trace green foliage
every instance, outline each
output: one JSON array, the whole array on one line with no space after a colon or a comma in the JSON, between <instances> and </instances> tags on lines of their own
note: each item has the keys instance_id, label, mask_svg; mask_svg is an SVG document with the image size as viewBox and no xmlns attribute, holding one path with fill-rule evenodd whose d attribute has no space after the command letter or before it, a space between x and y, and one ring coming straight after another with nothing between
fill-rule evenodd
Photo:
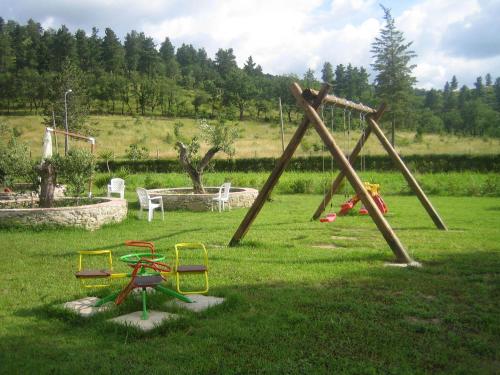
<instances>
[{"instance_id":1,"label":"green foliage","mask_svg":"<svg viewBox=\"0 0 500 375\"><path fill-rule=\"evenodd\" d=\"M132 161L136 161L148 159L149 155L149 151L147 147L139 145L140 144L134 143L129 146L129 147L126 152L126 158Z\"/></svg>"},{"instance_id":2,"label":"green foliage","mask_svg":"<svg viewBox=\"0 0 500 375\"><path fill-rule=\"evenodd\" d=\"M404 160L411 170L423 173L451 172L455 171L492 172L500 173L500 155L465 155L433 154L431 155L405 155ZM220 172L251 172L272 171L276 163L276 158L240 158L238 159L218 159L212 160L212 170ZM135 161L123 160L110 162L111 169L115 171L125 167L130 173L159 172L167 173L180 171L178 160L172 159L162 159L158 160L151 160ZM287 168L288 171L323 171L323 163L324 159L320 156L292 158ZM392 171L397 169L388 155L363 155L366 170L381 171ZM106 165L102 162L99 166L99 171L106 171ZM359 168L359 159L354 166ZM328 162L328 172L330 171ZM337 167L333 170L337 172Z\"/></svg>"},{"instance_id":3,"label":"green foliage","mask_svg":"<svg viewBox=\"0 0 500 375\"><path fill-rule=\"evenodd\" d=\"M444 130L444 126L443 121L439 116L435 115L432 111L428 109L424 109L420 114L418 118L417 125L417 133L422 131L433 133L438 133Z\"/></svg>"},{"instance_id":4,"label":"green foliage","mask_svg":"<svg viewBox=\"0 0 500 375\"><path fill-rule=\"evenodd\" d=\"M249 56L242 69L238 68L232 48L219 49L214 59L209 58L205 50L186 43L177 48L166 37L157 51L153 39L142 32L128 32L122 45L113 30L105 27L101 36L95 27L89 36L81 29L72 34L66 27L44 30L40 24L32 20L23 25L11 20L0 31L0 109L8 114L39 113L43 109L45 125L53 126L52 110L57 128L64 128L64 94L70 87L73 91L68 97L69 129L87 134L95 129L85 120L88 112L96 113L188 117L216 119L219 115L229 120L255 117L270 121L279 116L276 98L281 97L285 119L291 123L296 122L297 107L288 87L293 81L300 82L299 76L292 74L278 76L263 74L261 66ZM459 89L456 75L440 90L412 89L413 82L411 60L414 55L401 32L397 30L389 10L384 8L385 24L372 46L376 75L374 85L370 84L366 68L347 63L334 66L326 61L321 72L322 79L334 83L334 94L374 106L381 101L387 101L397 120L403 114L406 121L397 123L399 127L413 130L420 126L428 116L427 109L442 120L445 132L488 137L500 137L500 79L489 74L478 77L472 90L465 86ZM313 70L305 73L305 85L314 87L318 85ZM432 126L423 126L426 132L442 132L434 117Z\"/></svg>"},{"instance_id":5,"label":"green foliage","mask_svg":"<svg viewBox=\"0 0 500 375\"><path fill-rule=\"evenodd\" d=\"M72 132L88 134L90 130L87 123L89 101L87 83L84 74L78 66L70 60L65 60L62 66L62 70L54 76L50 83L50 89L49 100L45 103L44 114L44 125L52 127L54 121L59 129L65 129L66 108L67 105L68 130ZM65 105L65 97L66 99L66 106Z\"/></svg>"},{"instance_id":6,"label":"green foliage","mask_svg":"<svg viewBox=\"0 0 500 375\"><path fill-rule=\"evenodd\" d=\"M147 189L155 189L163 187L163 182L159 179L157 175L147 174L144 180L144 187Z\"/></svg>"},{"instance_id":7,"label":"green foliage","mask_svg":"<svg viewBox=\"0 0 500 375\"><path fill-rule=\"evenodd\" d=\"M58 177L68 185L68 191L75 196L81 196L85 191L87 185L95 170L95 158L88 150L74 148L69 150L67 156L63 156L57 155L53 157L53 160L57 171Z\"/></svg>"},{"instance_id":8,"label":"green foliage","mask_svg":"<svg viewBox=\"0 0 500 375\"><path fill-rule=\"evenodd\" d=\"M175 139L170 132L167 132L167 133L165 137L165 142L170 145L174 143L175 141Z\"/></svg>"},{"instance_id":9,"label":"green foliage","mask_svg":"<svg viewBox=\"0 0 500 375\"><path fill-rule=\"evenodd\" d=\"M217 122L210 122L205 119L200 120L199 125L201 137L210 147L214 147L230 156L233 156L235 152L234 142L239 136L237 124L229 125L223 118L219 118Z\"/></svg>"},{"instance_id":10,"label":"green foliage","mask_svg":"<svg viewBox=\"0 0 500 375\"><path fill-rule=\"evenodd\" d=\"M6 144L0 140L0 183L10 187L16 182L31 182L34 180L33 169L34 164L30 157L28 145L22 142L15 137L12 137Z\"/></svg>"},{"instance_id":11,"label":"green foliage","mask_svg":"<svg viewBox=\"0 0 500 375\"><path fill-rule=\"evenodd\" d=\"M104 150L99 153L99 159L105 162L109 174L110 171L109 162L113 160L114 158L114 152L111 150Z\"/></svg>"}]
</instances>

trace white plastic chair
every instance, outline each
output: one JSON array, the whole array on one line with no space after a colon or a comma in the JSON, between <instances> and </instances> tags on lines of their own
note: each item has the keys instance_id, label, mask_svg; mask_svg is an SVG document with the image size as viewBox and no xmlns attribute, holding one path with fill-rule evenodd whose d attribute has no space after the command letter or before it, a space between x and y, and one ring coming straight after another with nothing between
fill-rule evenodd
<instances>
[{"instance_id":1,"label":"white plastic chair","mask_svg":"<svg viewBox=\"0 0 500 375\"><path fill-rule=\"evenodd\" d=\"M212 212L214 207L214 203L217 202L218 206L218 210L219 212L224 211L226 202L229 210L230 208L229 195L231 184L232 183L224 183L219 189L217 196L213 198L212 203Z\"/></svg>"},{"instance_id":2,"label":"white plastic chair","mask_svg":"<svg viewBox=\"0 0 500 375\"><path fill-rule=\"evenodd\" d=\"M107 196L110 197L112 193L115 193L120 194L120 198L124 200L125 182L123 179L119 178L113 178L107 186Z\"/></svg>"},{"instance_id":3,"label":"white plastic chair","mask_svg":"<svg viewBox=\"0 0 500 375\"><path fill-rule=\"evenodd\" d=\"M148 210L148 221L151 222L153 218L153 213L156 208L160 208L162 212L162 220L164 220L164 213L162 197L161 196L151 197L146 189L142 188L136 188L136 192L138 196L140 207L140 217L142 217L142 210L144 209Z\"/></svg>"}]
</instances>

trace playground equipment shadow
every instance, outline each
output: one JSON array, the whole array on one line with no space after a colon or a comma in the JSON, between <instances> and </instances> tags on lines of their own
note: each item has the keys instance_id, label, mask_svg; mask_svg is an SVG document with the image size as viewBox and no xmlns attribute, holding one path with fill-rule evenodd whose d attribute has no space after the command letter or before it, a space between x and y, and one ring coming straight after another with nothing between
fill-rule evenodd
<instances>
[{"instance_id":1,"label":"playground equipment shadow","mask_svg":"<svg viewBox=\"0 0 500 375\"><path fill-rule=\"evenodd\" d=\"M500 262L497 254L481 253L482 262L477 265L477 254L450 253L440 257L440 263L418 269L387 269L378 261L363 272L354 270L337 275L333 266L332 276L315 282L260 282L226 285L215 290L213 294L225 296L228 302L202 313L192 313L173 309L168 311L182 314L180 319L164 323L149 334L144 334L131 327L121 327L105 322L109 317L136 309L138 300L88 319L83 319L53 307L63 301L56 300L38 307L14 310L14 315L25 320L23 328L2 338L9 343L9 360L4 362L5 369L11 368L17 358L30 358L15 365L23 372L37 369L37 373L80 371L118 372L133 371L192 373L234 373L235 367L244 372L272 373L279 371L290 373L309 371L320 373L342 372L355 373L363 370L405 372L412 370L454 372L467 369L490 374L495 367L497 333L493 330L498 304L489 298L496 288L496 270ZM190 356L190 367L183 366L183 357ZM112 358L126 358L122 361L108 361ZM308 346L307 355L299 349Z\"/></svg>"}]
</instances>

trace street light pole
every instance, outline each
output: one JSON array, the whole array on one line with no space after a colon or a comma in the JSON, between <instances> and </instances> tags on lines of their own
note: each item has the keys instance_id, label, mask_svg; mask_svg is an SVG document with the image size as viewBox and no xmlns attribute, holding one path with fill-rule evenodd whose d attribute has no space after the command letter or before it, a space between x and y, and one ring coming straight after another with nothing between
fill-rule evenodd
<instances>
[{"instance_id":1,"label":"street light pole","mask_svg":"<svg viewBox=\"0 0 500 375\"><path fill-rule=\"evenodd\" d=\"M67 155L68 149L68 134L67 134L69 130L68 129L68 120L67 101L67 94L72 93L72 89L70 89L66 91L64 95L65 114L65 132L66 130L65 139L65 156Z\"/></svg>"}]
</instances>

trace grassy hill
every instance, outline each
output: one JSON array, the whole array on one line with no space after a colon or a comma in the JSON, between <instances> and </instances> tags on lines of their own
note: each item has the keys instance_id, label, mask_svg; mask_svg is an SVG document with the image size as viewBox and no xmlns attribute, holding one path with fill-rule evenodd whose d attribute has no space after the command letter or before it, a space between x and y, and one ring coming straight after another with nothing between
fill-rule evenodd
<instances>
[{"instance_id":1,"label":"grassy hill","mask_svg":"<svg viewBox=\"0 0 500 375\"><path fill-rule=\"evenodd\" d=\"M144 117L118 116L91 116L90 120L97 140L97 151L112 150L117 158L123 158L126 150L130 144L135 143L145 146L150 150L150 157L171 158L176 156L174 145L175 139L173 134L174 124L181 121L184 125L182 132L187 136L193 135L198 131L196 119L176 118L172 119ZM417 154L453 153L476 154L495 154L500 153L500 139L463 137L449 135L425 134L422 140L416 141L414 132L398 132L396 139L397 149L402 155ZM279 123L248 121L235 122L239 125L241 137L236 144L236 157L278 157L281 153L281 139ZM41 152L41 146L44 129L41 116L0 116L0 121L6 124L8 129L14 129L18 135L29 144L34 157L39 156ZM306 136L296 155L304 156L321 154L321 141L312 128ZM352 148L359 138L361 134L359 130L353 130L350 138L343 132L336 132L334 136L339 145L345 150ZM384 150L373 136L368 140L364 153L369 154L384 154ZM295 124L286 123L285 128L285 143L289 141L296 128ZM61 137L58 145L63 146Z\"/></svg>"}]
</instances>

